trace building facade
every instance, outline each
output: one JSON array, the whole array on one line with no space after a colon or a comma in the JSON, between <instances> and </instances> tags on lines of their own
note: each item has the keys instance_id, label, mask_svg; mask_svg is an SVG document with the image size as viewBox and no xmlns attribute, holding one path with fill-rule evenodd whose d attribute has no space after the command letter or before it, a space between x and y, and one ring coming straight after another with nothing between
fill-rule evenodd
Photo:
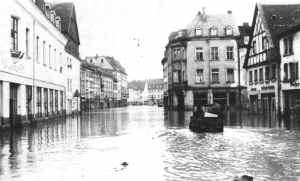
<instances>
[{"instance_id":1,"label":"building facade","mask_svg":"<svg viewBox=\"0 0 300 181\"><path fill-rule=\"evenodd\" d=\"M279 42L281 61L280 66L281 74L280 72L281 78L281 90L280 94L281 98L281 110L283 113L285 112L299 115L300 111L300 92L299 69L300 53L297 47L299 47L300 43L300 32L299 23L292 22L294 23L290 23L289 22L290 26L285 28L287 29L281 32L279 36ZM300 18L298 15L298 21ZM300 5L296 6L300 7Z\"/></svg>"},{"instance_id":2,"label":"building facade","mask_svg":"<svg viewBox=\"0 0 300 181\"><path fill-rule=\"evenodd\" d=\"M163 60L164 70L164 78L168 78L168 103L171 107L181 109L191 109L196 105L211 104L215 102L225 105L235 105L237 101L238 89L238 64L239 58L237 54L238 47L237 40L239 37L239 32L234 20L232 12L228 10L227 14L219 15L208 15L204 11L198 13L191 23L185 29L174 32L169 36L169 41L165 51L165 56Z\"/></svg>"},{"instance_id":3,"label":"building facade","mask_svg":"<svg viewBox=\"0 0 300 181\"><path fill-rule=\"evenodd\" d=\"M109 56L99 56L97 55L93 57L87 57L86 60L91 63L100 67L107 71L112 73L115 80L114 80L113 84L114 92L114 96L113 103L115 107L122 106L126 106L128 97L129 97L128 88L127 74L125 69L120 63L120 62L113 57Z\"/></svg>"},{"instance_id":4,"label":"building facade","mask_svg":"<svg viewBox=\"0 0 300 181\"><path fill-rule=\"evenodd\" d=\"M2 5L0 20L1 31L1 40L8 43L3 45L0 49L1 60L0 65L0 108L1 126L5 127L19 125L40 119L56 117L65 114L66 108L66 78L67 70L65 63L67 55L65 50L68 40L62 30L64 23L61 17L57 15L51 4L46 3L42 0L12 0Z\"/></svg>"},{"instance_id":5,"label":"building facade","mask_svg":"<svg viewBox=\"0 0 300 181\"><path fill-rule=\"evenodd\" d=\"M244 67L247 69L247 78L248 90L251 108L254 112L261 113L265 113L267 112L274 116L282 114L284 104L290 104L287 100L283 100L283 97L287 97L289 91L291 87L288 84L288 80L294 80L294 72L298 66L289 60L294 59L292 51L292 41L284 37L280 41L280 35L284 32L288 30L291 26L295 25L295 20L299 18L297 13L299 5L295 4L291 5L281 5L257 4L254 13L252 28L252 34L250 37L250 47L248 48L247 55ZM293 73L289 75L287 71L292 68ZM284 46L285 41L289 43L287 46ZM284 93L282 93L282 88L284 89ZM281 101L287 101L285 103ZM292 64L287 64L288 62Z\"/></svg>"},{"instance_id":6,"label":"building facade","mask_svg":"<svg viewBox=\"0 0 300 181\"><path fill-rule=\"evenodd\" d=\"M65 36L68 40L65 46L66 59L64 67L66 68L65 73L66 79L65 84L66 82L66 113L69 114L80 111L80 65L81 63L79 50L80 42L79 34L78 30L76 13L74 3L58 3L60 4L55 4L51 7L55 12L58 17L60 17L62 23L61 26L61 31Z\"/></svg>"}]
</instances>

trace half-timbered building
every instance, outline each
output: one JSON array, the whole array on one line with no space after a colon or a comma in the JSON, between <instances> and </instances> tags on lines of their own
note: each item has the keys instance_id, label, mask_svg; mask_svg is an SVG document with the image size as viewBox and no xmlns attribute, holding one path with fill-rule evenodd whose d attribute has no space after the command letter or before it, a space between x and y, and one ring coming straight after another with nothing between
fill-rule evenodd
<instances>
[{"instance_id":1,"label":"half-timbered building","mask_svg":"<svg viewBox=\"0 0 300 181\"><path fill-rule=\"evenodd\" d=\"M246 59L244 66L247 71L247 75L248 93L250 101L250 106L253 112L264 112L266 111L276 113L280 108L280 59L278 38L276 36L278 32L276 25L281 19L282 15L280 11L274 11L278 5L267 5L257 4L255 8L253 20L252 25L252 34L250 37L250 45L247 52Z\"/></svg>"}]
</instances>

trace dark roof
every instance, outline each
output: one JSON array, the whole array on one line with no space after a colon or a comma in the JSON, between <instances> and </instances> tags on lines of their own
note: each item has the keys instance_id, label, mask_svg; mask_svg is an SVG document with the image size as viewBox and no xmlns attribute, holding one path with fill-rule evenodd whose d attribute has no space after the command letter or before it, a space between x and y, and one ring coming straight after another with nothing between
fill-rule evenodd
<instances>
[{"instance_id":1,"label":"dark roof","mask_svg":"<svg viewBox=\"0 0 300 181\"><path fill-rule=\"evenodd\" d=\"M269 5L263 4L265 5L261 5L264 13L264 17L268 26L271 35L273 39L279 35L283 32L286 31L295 26L300 25L300 4L291 4Z\"/></svg>"},{"instance_id":2,"label":"dark roof","mask_svg":"<svg viewBox=\"0 0 300 181\"><path fill-rule=\"evenodd\" d=\"M70 38L76 43L79 45L80 43L79 35L78 31L76 15L75 9L75 5L73 3L69 2L63 2L65 3L61 3L53 4L53 9L56 13L57 15L61 17L61 31ZM75 24L75 27L71 28L69 27L72 26L72 19Z\"/></svg>"},{"instance_id":3,"label":"dark roof","mask_svg":"<svg viewBox=\"0 0 300 181\"><path fill-rule=\"evenodd\" d=\"M112 73L113 72L111 72L96 65L89 63L85 61L82 61L81 66L84 68L86 68L92 71L94 71L101 74L101 75L115 79L115 78Z\"/></svg>"},{"instance_id":4,"label":"dark roof","mask_svg":"<svg viewBox=\"0 0 300 181\"><path fill-rule=\"evenodd\" d=\"M105 57L107 60L116 71L120 71L120 72L125 74L127 75L125 68L120 64L120 62L113 57L109 56L105 56Z\"/></svg>"}]
</instances>

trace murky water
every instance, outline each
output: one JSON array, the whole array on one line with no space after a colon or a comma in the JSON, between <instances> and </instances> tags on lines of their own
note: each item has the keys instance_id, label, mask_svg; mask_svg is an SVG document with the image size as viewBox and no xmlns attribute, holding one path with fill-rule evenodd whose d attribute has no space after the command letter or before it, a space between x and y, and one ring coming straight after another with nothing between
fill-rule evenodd
<instances>
[{"instance_id":1,"label":"murky water","mask_svg":"<svg viewBox=\"0 0 300 181\"><path fill-rule=\"evenodd\" d=\"M238 120L233 114L226 122L224 133L218 134L195 134L189 131L188 124L191 113L164 112L163 108L142 106L138 107L119 108L86 114L80 118L76 117L62 121L40 123L34 127L11 131L2 131L0 137L0 180L97 180L142 180L157 181L162 180L166 181L207 180L231 180L236 175L247 174L252 175L258 180L300 180L300 141L299 120L282 123L272 120L243 115L242 121ZM121 166L121 162L128 162L128 167Z\"/></svg>"}]
</instances>

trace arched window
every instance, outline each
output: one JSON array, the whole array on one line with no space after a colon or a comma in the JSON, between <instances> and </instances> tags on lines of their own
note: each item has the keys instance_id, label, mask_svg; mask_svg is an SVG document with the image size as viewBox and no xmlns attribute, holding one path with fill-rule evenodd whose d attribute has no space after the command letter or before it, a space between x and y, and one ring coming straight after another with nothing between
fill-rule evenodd
<instances>
[{"instance_id":1,"label":"arched window","mask_svg":"<svg viewBox=\"0 0 300 181\"><path fill-rule=\"evenodd\" d=\"M217 36L217 28L215 27L211 27L213 28L210 28L209 33L210 31L210 36Z\"/></svg>"},{"instance_id":2,"label":"arched window","mask_svg":"<svg viewBox=\"0 0 300 181\"><path fill-rule=\"evenodd\" d=\"M195 36L202 36L202 32L203 33L201 28L196 28L195 31Z\"/></svg>"},{"instance_id":3,"label":"arched window","mask_svg":"<svg viewBox=\"0 0 300 181\"><path fill-rule=\"evenodd\" d=\"M225 34L226 36L230 36L233 35L233 28L231 26L227 26L225 29Z\"/></svg>"}]
</instances>

